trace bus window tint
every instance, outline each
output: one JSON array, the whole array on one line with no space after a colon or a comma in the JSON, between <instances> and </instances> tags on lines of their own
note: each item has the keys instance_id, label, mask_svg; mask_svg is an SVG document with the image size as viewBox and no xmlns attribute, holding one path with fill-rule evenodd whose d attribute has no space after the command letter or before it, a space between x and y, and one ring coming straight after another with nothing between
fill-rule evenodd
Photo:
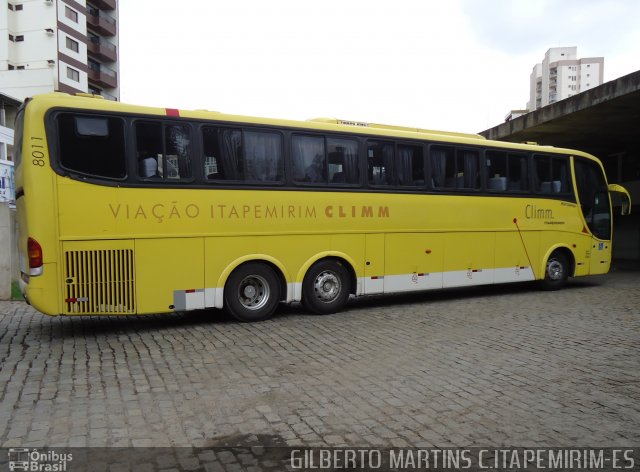
<instances>
[{"instance_id":1,"label":"bus window tint","mask_svg":"<svg viewBox=\"0 0 640 472\"><path fill-rule=\"evenodd\" d=\"M225 180L239 182L263 182L274 183L282 181L283 171L283 155L282 136L277 133L251 131L235 129L223 129L204 126L202 130L202 136L204 159L203 164L205 178L209 180Z\"/></svg>"},{"instance_id":2,"label":"bus window tint","mask_svg":"<svg viewBox=\"0 0 640 472\"><path fill-rule=\"evenodd\" d=\"M560 189L559 193L566 193L570 192L569 181L569 162L567 158L552 158L552 176L555 181L560 181Z\"/></svg>"},{"instance_id":3,"label":"bus window tint","mask_svg":"<svg viewBox=\"0 0 640 472\"><path fill-rule=\"evenodd\" d=\"M219 166L217 170L218 178L223 178L227 180L243 180L244 176L244 170L242 156L242 134L240 130L234 129L223 129L219 131L221 149L220 154Z\"/></svg>"},{"instance_id":4,"label":"bus window tint","mask_svg":"<svg viewBox=\"0 0 640 472\"><path fill-rule=\"evenodd\" d=\"M455 188L455 166L454 149L450 147L435 146L431 148L430 154L432 175L432 186L436 188Z\"/></svg>"},{"instance_id":5,"label":"bus window tint","mask_svg":"<svg viewBox=\"0 0 640 472\"><path fill-rule=\"evenodd\" d=\"M438 146L432 148L431 153L432 178L434 187L448 189L480 189L479 156L479 152L465 149L454 149L450 147L444 147Z\"/></svg>"},{"instance_id":6,"label":"bus window tint","mask_svg":"<svg viewBox=\"0 0 640 472\"><path fill-rule=\"evenodd\" d=\"M457 166L456 183L457 188L472 189L480 189L479 159L479 154L477 151L465 150L458 150L456 162Z\"/></svg>"},{"instance_id":7,"label":"bus window tint","mask_svg":"<svg viewBox=\"0 0 640 472\"><path fill-rule=\"evenodd\" d=\"M522 154L511 154L510 152L508 159L508 189L511 191L527 191L529 187L528 182L528 160L526 155Z\"/></svg>"},{"instance_id":8,"label":"bus window tint","mask_svg":"<svg viewBox=\"0 0 640 472\"><path fill-rule=\"evenodd\" d=\"M327 138L328 164L328 182L334 184L356 184L359 182L358 161L358 142L350 139Z\"/></svg>"},{"instance_id":9,"label":"bus window tint","mask_svg":"<svg viewBox=\"0 0 640 472\"><path fill-rule=\"evenodd\" d=\"M324 139L323 137L293 135L292 140L293 180L297 182L308 183L327 183L327 178Z\"/></svg>"},{"instance_id":10,"label":"bus window tint","mask_svg":"<svg viewBox=\"0 0 640 472\"><path fill-rule=\"evenodd\" d=\"M190 127L186 125L176 125L165 125L165 173L167 179L183 179L191 177L191 146Z\"/></svg>"},{"instance_id":11,"label":"bus window tint","mask_svg":"<svg viewBox=\"0 0 640 472\"><path fill-rule=\"evenodd\" d=\"M223 163L221 148L219 139L218 128L204 127L202 129L203 161L203 165L204 175L206 179L217 180L225 180L229 174L229 171Z\"/></svg>"},{"instance_id":12,"label":"bus window tint","mask_svg":"<svg viewBox=\"0 0 640 472\"><path fill-rule=\"evenodd\" d=\"M247 181L270 182L278 182L282 180L283 168L282 137L278 134L264 132L244 131L244 179Z\"/></svg>"},{"instance_id":13,"label":"bus window tint","mask_svg":"<svg viewBox=\"0 0 640 472\"><path fill-rule=\"evenodd\" d=\"M501 151L489 151L486 153L487 181L487 189L491 191L506 191L508 187L507 181L508 171L506 153Z\"/></svg>"},{"instance_id":14,"label":"bus window tint","mask_svg":"<svg viewBox=\"0 0 640 472\"><path fill-rule=\"evenodd\" d=\"M68 113L58 115L57 119L59 142L59 163L67 170L98 177L113 179L123 179L126 175L125 153L124 146L124 125L122 119L81 115L75 115Z\"/></svg>"},{"instance_id":15,"label":"bus window tint","mask_svg":"<svg viewBox=\"0 0 640 472\"><path fill-rule=\"evenodd\" d=\"M424 186L424 169L423 148L418 146L399 144L397 148L398 150L398 156L396 168L399 186Z\"/></svg>"},{"instance_id":16,"label":"bus window tint","mask_svg":"<svg viewBox=\"0 0 640 472\"><path fill-rule=\"evenodd\" d=\"M136 149L138 176L144 178L159 178L163 176L163 164L162 160L163 152L162 127L161 123L137 123L136 128Z\"/></svg>"},{"instance_id":17,"label":"bus window tint","mask_svg":"<svg viewBox=\"0 0 640 472\"><path fill-rule=\"evenodd\" d=\"M604 176L600 168L596 163L581 159L576 158L574 162L575 173L577 189L581 208L584 218L589 228L596 237L602 239L610 239L611 235L611 217L608 191Z\"/></svg>"},{"instance_id":18,"label":"bus window tint","mask_svg":"<svg viewBox=\"0 0 640 472\"><path fill-rule=\"evenodd\" d=\"M393 144L388 142L369 141L367 149L368 163L368 179L370 184L380 186L389 185L393 185L393 171L392 167L394 158Z\"/></svg>"},{"instance_id":19,"label":"bus window tint","mask_svg":"<svg viewBox=\"0 0 640 472\"><path fill-rule=\"evenodd\" d=\"M522 191L527 190L528 186L527 181L527 156L523 154L508 153L504 151L497 151L491 150L486 152L487 184L488 191Z\"/></svg>"},{"instance_id":20,"label":"bus window tint","mask_svg":"<svg viewBox=\"0 0 640 472\"><path fill-rule=\"evenodd\" d=\"M535 191L546 194L568 193L570 190L568 180L568 160L565 158L558 158L546 155L536 155L534 158L534 175Z\"/></svg>"},{"instance_id":21,"label":"bus window tint","mask_svg":"<svg viewBox=\"0 0 640 472\"><path fill-rule=\"evenodd\" d=\"M145 179L170 179L175 180L191 178L191 135L190 126L181 124L164 124L160 122L138 122L136 126L136 148L138 176Z\"/></svg>"}]
</instances>

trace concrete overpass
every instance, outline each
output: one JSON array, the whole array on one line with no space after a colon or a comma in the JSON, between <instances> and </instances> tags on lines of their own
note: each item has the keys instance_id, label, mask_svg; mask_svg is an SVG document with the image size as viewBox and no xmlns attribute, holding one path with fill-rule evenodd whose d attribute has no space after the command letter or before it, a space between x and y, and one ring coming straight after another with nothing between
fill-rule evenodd
<instances>
[{"instance_id":1,"label":"concrete overpass","mask_svg":"<svg viewBox=\"0 0 640 472\"><path fill-rule=\"evenodd\" d=\"M623 218L615 218L615 257L640 261L640 70L631 74L603 84L597 87L516 118L479 133L489 139L516 142L534 141L539 144L583 150L599 157L603 162L610 183L621 183L631 192L633 206L632 216Z\"/></svg>"}]
</instances>

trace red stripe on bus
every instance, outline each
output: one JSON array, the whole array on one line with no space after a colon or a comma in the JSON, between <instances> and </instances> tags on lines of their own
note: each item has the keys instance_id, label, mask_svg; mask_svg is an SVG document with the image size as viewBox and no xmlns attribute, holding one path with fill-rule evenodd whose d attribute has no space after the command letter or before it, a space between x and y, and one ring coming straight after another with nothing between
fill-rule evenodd
<instances>
[{"instance_id":1,"label":"red stripe on bus","mask_svg":"<svg viewBox=\"0 0 640 472\"><path fill-rule=\"evenodd\" d=\"M178 117L180 116L180 113L178 109L166 108L166 114L167 116Z\"/></svg>"}]
</instances>

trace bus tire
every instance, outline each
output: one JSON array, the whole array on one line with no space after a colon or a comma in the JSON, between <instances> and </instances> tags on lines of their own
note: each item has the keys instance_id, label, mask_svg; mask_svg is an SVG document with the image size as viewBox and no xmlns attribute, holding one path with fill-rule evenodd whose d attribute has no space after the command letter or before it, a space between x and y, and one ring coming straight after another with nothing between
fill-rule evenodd
<instances>
[{"instance_id":1,"label":"bus tire","mask_svg":"<svg viewBox=\"0 0 640 472\"><path fill-rule=\"evenodd\" d=\"M563 251L555 250L549 257L545 266L545 270L544 279L541 280L541 288L548 291L559 290L565 286L569 275L570 267L569 259Z\"/></svg>"},{"instance_id":2,"label":"bus tire","mask_svg":"<svg viewBox=\"0 0 640 472\"><path fill-rule=\"evenodd\" d=\"M346 304L348 300L350 292L350 278L348 270L341 262L334 260L323 260L316 263L309 269L304 278L302 289L302 302L305 308L310 311L317 314L329 314L334 313L342 309Z\"/></svg>"},{"instance_id":3,"label":"bus tire","mask_svg":"<svg viewBox=\"0 0 640 472\"><path fill-rule=\"evenodd\" d=\"M264 263L252 262L241 265L234 270L225 284L224 295L224 301L227 311L236 319L243 322L252 322L265 320L272 316L280 302L280 285L276 274L273 269Z\"/></svg>"}]
</instances>

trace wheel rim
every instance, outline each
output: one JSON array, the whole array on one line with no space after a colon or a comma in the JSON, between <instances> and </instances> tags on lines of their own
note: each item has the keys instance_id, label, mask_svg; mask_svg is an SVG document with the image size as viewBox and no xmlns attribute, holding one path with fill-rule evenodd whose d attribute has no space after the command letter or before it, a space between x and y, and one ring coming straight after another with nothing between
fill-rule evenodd
<instances>
[{"instance_id":1,"label":"wheel rim","mask_svg":"<svg viewBox=\"0 0 640 472\"><path fill-rule=\"evenodd\" d=\"M341 292L341 283L339 277L334 272L328 271L323 271L315 278L314 285L314 293L317 299L325 303L329 303L332 302L338 298Z\"/></svg>"},{"instance_id":2,"label":"wheel rim","mask_svg":"<svg viewBox=\"0 0 640 472\"><path fill-rule=\"evenodd\" d=\"M563 278L564 268L562 264L559 260L555 259L550 259L547 264L547 274L551 280L560 280Z\"/></svg>"},{"instance_id":3,"label":"wheel rim","mask_svg":"<svg viewBox=\"0 0 640 472\"><path fill-rule=\"evenodd\" d=\"M258 310L266 305L270 297L270 288L266 279L258 275L251 275L244 278L240 283L238 289L238 300L243 307L250 310Z\"/></svg>"}]
</instances>

